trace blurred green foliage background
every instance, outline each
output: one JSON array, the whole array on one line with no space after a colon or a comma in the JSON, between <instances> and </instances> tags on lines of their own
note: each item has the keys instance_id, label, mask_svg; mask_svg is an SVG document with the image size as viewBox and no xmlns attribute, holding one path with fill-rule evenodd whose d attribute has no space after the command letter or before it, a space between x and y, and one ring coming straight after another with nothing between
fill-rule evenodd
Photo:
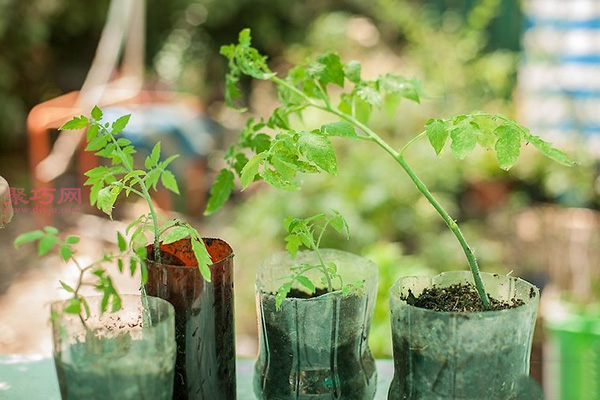
<instances>
[{"instance_id":1,"label":"blurred green foliage background","mask_svg":"<svg viewBox=\"0 0 600 400\"><path fill-rule=\"evenodd\" d=\"M398 148L422 130L427 119L465 113L478 109L515 116L513 97L519 60L519 36L523 19L517 3L498 0L306 0L176 0L168 2L153 0L147 1L147 81L149 86L185 91L201 97L210 115L230 130L232 136L244 125L241 116L223 106L224 61L218 54L219 45L235 41L240 28L251 27L254 45L269 56L274 70L281 71L324 50L337 50L343 60L361 60L365 77L391 71L420 79L425 96L421 105L404 103L396 115L376 114L372 120L373 128ZM440 218L392 161L381 155L380 149L338 142L339 170L338 177L307 177L301 192L285 193L257 186L237 197L223 212L198 224L225 226L220 234L235 247L236 258L237 333L251 337L256 334L253 292L254 272L258 263L272 252L284 248L282 219L288 215L303 217L330 209L338 210L349 220L351 241L326 239L326 247L340 248L369 257L380 265L380 283L371 343L376 356L391 356L387 292L399 276L466 268L460 248ZM498 170L494 156L483 151L462 163L444 155L439 160L425 142L414 147L407 160L449 211L459 222L478 255L483 271L529 273L530 267L510 253L514 216L524 208L540 202L556 202L566 205L599 208L594 161L574 145L571 153L582 162L579 167L566 169L527 151L511 173ZM26 144L25 117L34 104L80 88L94 53L106 15L108 0L85 2L70 0L0 0L0 157L7 160L10 154L24 154ZM269 86L245 84L250 115L265 115L273 107L275 95ZM222 152L216 152L209 161L215 171L220 167ZM308 116L319 122L320 115Z\"/></svg>"}]
</instances>

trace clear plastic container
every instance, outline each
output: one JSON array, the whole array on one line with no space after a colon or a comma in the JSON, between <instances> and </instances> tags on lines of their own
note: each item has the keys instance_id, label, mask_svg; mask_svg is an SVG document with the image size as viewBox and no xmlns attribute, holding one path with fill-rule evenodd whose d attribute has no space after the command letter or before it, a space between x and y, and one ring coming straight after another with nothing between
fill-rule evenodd
<instances>
[{"instance_id":1,"label":"clear plastic container","mask_svg":"<svg viewBox=\"0 0 600 400\"><path fill-rule=\"evenodd\" d=\"M515 398L522 391L530 389L528 380L530 356L535 322L539 301L539 290L527 282L517 278L486 273L481 275L489 295L499 300L509 301L514 298L522 300L525 304L516 308L498 311L470 313L437 312L408 305L401 297L407 296L409 288L416 297L426 288L433 286L444 287L454 284L472 282L472 274L467 271L443 273L433 277L403 277L390 289L390 300L395 373L389 392L389 399L431 400L452 399L468 399L505 400Z\"/></svg>"},{"instance_id":2,"label":"clear plastic container","mask_svg":"<svg viewBox=\"0 0 600 400\"><path fill-rule=\"evenodd\" d=\"M283 281L279 278L289 274L289 267L305 262L318 263L314 252L300 252L294 260L286 253L278 253L268 259L260 266L257 276L257 302L259 310L260 350L255 366L254 389L257 399L311 399L372 399L375 394L377 377L374 359L368 346L368 336L376 295L378 273L377 266L370 261L352 254L336 250L321 250L325 262L334 261L345 282L364 281L362 289L355 290L345 297L340 290L309 299L288 298L284 300L280 310L276 310L274 293ZM315 283L320 283L322 275L314 270L306 275Z\"/></svg>"},{"instance_id":3,"label":"clear plastic container","mask_svg":"<svg viewBox=\"0 0 600 400\"><path fill-rule=\"evenodd\" d=\"M233 269L233 251L227 243L219 239L203 238L214 264L210 265L211 275L211 282L205 281L199 272L189 239L185 239L166 245L161 244L162 264L147 259L148 279L146 290L148 294L168 300L175 307L175 328L177 347L177 356L173 399L182 400L194 399L227 400L235 400L236 395ZM153 254L153 246L149 245L147 254Z\"/></svg>"},{"instance_id":4,"label":"clear plastic container","mask_svg":"<svg viewBox=\"0 0 600 400\"><path fill-rule=\"evenodd\" d=\"M86 298L89 304L92 315L88 318L84 318L85 326L78 315L63 313L66 301L52 302L51 309L55 316L52 320L54 352L54 358L62 398L72 400L101 400L110 399L135 400L139 399L156 400L171 400L175 358L174 311L172 305L162 299L147 297L144 302L148 308L142 307L142 298L138 295L122 295L123 309L115 313L99 313L102 296L91 296ZM144 317L144 312L149 312L150 318Z\"/></svg>"}]
</instances>

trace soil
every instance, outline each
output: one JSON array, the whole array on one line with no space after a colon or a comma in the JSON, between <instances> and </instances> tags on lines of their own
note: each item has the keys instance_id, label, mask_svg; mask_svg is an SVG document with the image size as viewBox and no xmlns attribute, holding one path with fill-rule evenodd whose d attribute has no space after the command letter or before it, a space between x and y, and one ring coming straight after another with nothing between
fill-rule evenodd
<instances>
[{"instance_id":1,"label":"soil","mask_svg":"<svg viewBox=\"0 0 600 400\"><path fill-rule=\"evenodd\" d=\"M422 293L417 297L409 290L409 295L402 299L410 305L435 311L448 312L480 312L485 311L483 305L475 288L469 284L455 284L450 286L440 287L433 286L433 287L424 289ZM491 311L496 311L515 308L525 304L521 299L512 299L508 302L498 300L490 296Z\"/></svg>"}]
</instances>

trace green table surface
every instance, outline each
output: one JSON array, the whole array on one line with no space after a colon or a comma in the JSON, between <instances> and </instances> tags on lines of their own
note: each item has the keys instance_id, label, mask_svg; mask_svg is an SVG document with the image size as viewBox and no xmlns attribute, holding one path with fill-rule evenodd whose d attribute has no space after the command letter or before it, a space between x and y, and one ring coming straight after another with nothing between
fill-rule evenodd
<instances>
[{"instance_id":1,"label":"green table surface","mask_svg":"<svg viewBox=\"0 0 600 400\"><path fill-rule=\"evenodd\" d=\"M54 364L52 358L36 355L0 355L0 399L13 400L60 400L60 394ZM237 390L238 400L248 400L255 399L252 388L253 359L237 359ZM377 360L378 384L376 399L386 399L389 385L393 375L393 360Z\"/></svg>"}]
</instances>

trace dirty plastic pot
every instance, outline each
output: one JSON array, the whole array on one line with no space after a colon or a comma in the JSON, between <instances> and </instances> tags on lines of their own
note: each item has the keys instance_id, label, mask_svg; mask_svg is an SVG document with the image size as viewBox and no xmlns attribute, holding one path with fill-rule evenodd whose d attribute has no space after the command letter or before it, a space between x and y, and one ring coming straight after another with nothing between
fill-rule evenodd
<instances>
[{"instance_id":1,"label":"dirty plastic pot","mask_svg":"<svg viewBox=\"0 0 600 400\"><path fill-rule=\"evenodd\" d=\"M514 277L482 273L482 278L489 295L499 300L509 301L514 298L522 300L525 304L516 308L498 311L469 313L441 312L410 306L403 300L410 289L416 297L427 287L445 287L455 284L472 282L472 274L467 271L443 273L433 277L403 277L390 289L390 300L394 362L394 377L389 390L388 399L432 400L443 399L473 399L504 400L516 398L517 394L530 389L528 380L530 356L535 322L539 301L539 289L527 282Z\"/></svg>"},{"instance_id":2,"label":"dirty plastic pot","mask_svg":"<svg viewBox=\"0 0 600 400\"><path fill-rule=\"evenodd\" d=\"M148 272L148 281L145 287L148 294L168 300L175 307L175 331L177 346L177 355L173 393L173 399L182 400L192 399L231 400L236 398L233 269L233 251L225 241L219 239L203 238L213 262L211 266L211 282L205 281L199 271L189 239L183 239L167 245L161 244L162 263L157 263L150 259L146 260ZM150 258L153 254L153 245L149 245L146 250Z\"/></svg>"},{"instance_id":3,"label":"dirty plastic pot","mask_svg":"<svg viewBox=\"0 0 600 400\"><path fill-rule=\"evenodd\" d=\"M266 260L259 268L257 275L257 301L259 317L260 345L259 355L255 364L254 391L258 399L312 399L372 399L375 393L377 376L374 359L368 346L368 335L376 296L378 273L377 266L370 261L352 254L336 250L324 249L322 253L325 262L334 261L345 283L364 281L363 288L355 290L343 297L341 290L306 299L286 297L280 309L276 310L274 293L282 282L281 277L289 274L289 267L305 262L314 264L318 261L314 252L299 252L294 260L286 253L278 253ZM315 283L320 283L322 275L313 269L306 275Z\"/></svg>"},{"instance_id":4,"label":"dirty plastic pot","mask_svg":"<svg viewBox=\"0 0 600 400\"><path fill-rule=\"evenodd\" d=\"M85 327L79 315L62 313L68 301L60 301L52 303L53 353L62 399L100 400L109 399L135 400L139 399L154 400L171 400L176 349L174 331L174 307L164 300L148 296L143 302L140 295L121 295L123 309L115 313L107 312L103 314L99 313L102 296L86 296L92 314L85 318Z\"/></svg>"}]
</instances>

